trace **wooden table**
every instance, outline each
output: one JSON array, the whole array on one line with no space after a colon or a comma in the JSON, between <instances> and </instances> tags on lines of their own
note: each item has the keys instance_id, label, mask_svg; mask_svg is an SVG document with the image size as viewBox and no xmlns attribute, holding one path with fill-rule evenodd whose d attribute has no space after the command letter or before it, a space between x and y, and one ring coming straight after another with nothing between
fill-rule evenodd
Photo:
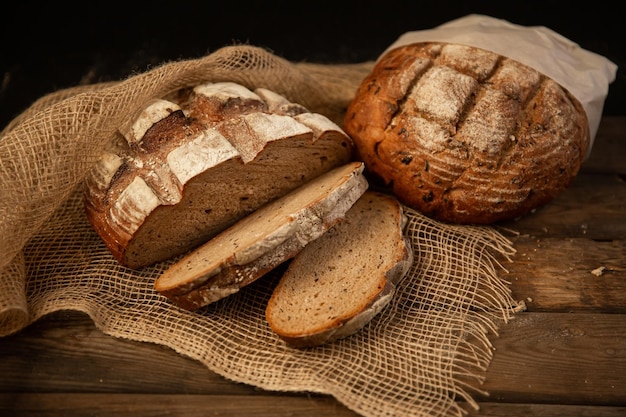
<instances>
[{"instance_id":1,"label":"wooden table","mask_svg":"<svg viewBox=\"0 0 626 417\"><path fill-rule=\"evenodd\" d=\"M483 387L491 395L477 398L481 407L478 412L467 407L470 416L626 416L626 116L603 118L591 156L570 188L547 206L520 220L502 225L520 233L513 239L518 251L506 273L515 298L527 302L527 311L519 313L492 338L495 353ZM0 416L132 416L137 417L171 415L198 416L356 416L330 396L265 392L254 387L227 381L198 363L162 346L116 339L102 334L84 314L61 311L44 318L15 335L0 338Z\"/></svg>"}]
</instances>

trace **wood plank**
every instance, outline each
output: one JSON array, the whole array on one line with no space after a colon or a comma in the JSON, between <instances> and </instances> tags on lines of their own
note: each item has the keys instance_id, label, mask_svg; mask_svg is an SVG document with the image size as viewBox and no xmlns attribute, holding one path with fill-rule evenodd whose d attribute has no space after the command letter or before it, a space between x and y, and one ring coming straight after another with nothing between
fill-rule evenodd
<instances>
[{"instance_id":1,"label":"wood plank","mask_svg":"<svg viewBox=\"0 0 626 417\"><path fill-rule=\"evenodd\" d=\"M494 355L482 387L491 395L487 397L476 396L477 401L595 405L626 406L626 315L616 314L523 313L516 314L513 320L499 329L500 336L493 338Z\"/></svg>"},{"instance_id":2,"label":"wood plank","mask_svg":"<svg viewBox=\"0 0 626 417\"><path fill-rule=\"evenodd\" d=\"M589 158L585 161L581 170L583 172L612 173L622 175L626 175L626 143L626 131L624 127L626 126L626 117L622 116L611 116L602 118Z\"/></svg>"},{"instance_id":3,"label":"wood plank","mask_svg":"<svg viewBox=\"0 0 626 417\"><path fill-rule=\"evenodd\" d=\"M156 394L90 394L66 394L31 393L29 394L0 394L0 415L15 417L56 417L60 415L67 417L80 417L96 415L100 417L113 417L126 416L141 417L171 415L190 417L204 417L208 415L232 416L279 417L283 416L316 417L322 416L335 417L357 417L358 415L331 398L285 395L279 397L271 395L243 396L231 395L178 395Z\"/></svg>"},{"instance_id":4,"label":"wood plank","mask_svg":"<svg viewBox=\"0 0 626 417\"><path fill-rule=\"evenodd\" d=\"M88 316L78 312L63 311L50 314L15 335L0 338L0 392L98 392L216 394L254 395L258 393L252 386L233 383L211 371L197 361L183 356L164 346L114 338L99 331Z\"/></svg>"},{"instance_id":5,"label":"wood plank","mask_svg":"<svg viewBox=\"0 0 626 417\"><path fill-rule=\"evenodd\" d=\"M525 235L512 239L517 252L510 261L501 262L509 273L502 273L501 277L509 282L515 300L524 300L527 306L527 311L542 311L563 312L582 311L626 313L626 241L597 241L581 238L562 239L548 238L536 238Z\"/></svg>"},{"instance_id":6,"label":"wood plank","mask_svg":"<svg viewBox=\"0 0 626 417\"><path fill-rule=\"evenodd\" d=\"M626 181L617 175L586 174L579 174L570 186L549 203L533 212L515 221L502 222L499 226L536 237L581 237L597 240L626 240Z\"/></svg>"},{"instance_id":7,"label":"wood plank","mask_svg":"<svg viewBox=\"0 0 626 417\"><path fill-rule=\"evenodd\" d=\"M468 411L468 417L509 417L514 416L535 417L571 417L575 416L582 417L621 417L626 416L626 407L618 407L571 405L533 404L488 403L479 403L480 410L475 410L469 407L465 409Z\"/></svg>"},{"instance_id":8,"label":"wood plank","mask_svg":"<svg viewBox=\"0 0 626 417\"><path fill-rule=\"evenodd\" d=\"M0 340L0 392L9 393L73 392L78 393L139 393L215 395L267 395L267 392L242 384L231 383L207 370L203 365L157 345L115 339L98 332L86 315L65 312L57 321L44 318L39 326L34 325L23 332ZM494 348L494 356L482 388L490 393L489 397L476 399L482 401L566 404L576 403L591 405L626 405L626 314L606 314L531 313L525 312L516 314L513 320L500 328L499 335L491 337Z\"/></svg>"},{"instance_id":9,"label":"wood plank","mask_svg":"<svg viewBox=\"0 0 626 417\"><path fill-rule=\"evenodd\" d=\"M163 415L183 415L187 417L203 417L207 415L232 416L253 415L257 417L279 417L284 416L317 417L321 415L329 417L357 417L358 415L330 398L314 398L303 396L292 396L282 397L277 402L275 396L242 397L238 396L210 395L121 394L0 394L0 414L15 417L49 417L61 415L68 417L82 417L86 415L97 415L101 417L116 417L128 415L135 417L151 417ZM626 415L626 407L617 407L573 405L490 403L480 402L478 411L467 405L463 407L468 413L468 417L509 417L513 416L538 417L621 417Z\"/></svg>"}]
</instances>

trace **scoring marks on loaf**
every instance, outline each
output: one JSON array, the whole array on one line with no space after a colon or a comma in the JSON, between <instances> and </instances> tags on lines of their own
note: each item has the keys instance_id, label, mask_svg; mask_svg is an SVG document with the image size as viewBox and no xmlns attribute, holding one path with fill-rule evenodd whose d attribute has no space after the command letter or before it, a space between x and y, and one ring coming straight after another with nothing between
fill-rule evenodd
<instances>
[{"instance_id":1,"label":"scoring marks on loaf","mask_svg":"<svg viewBox=\"0 0 626 417\"><path fill-rule=\"evenodd\" d=\"M404 120L391 120L390 127L405 125L405 137L409 134L425 149L432 151L442 150L446 143L457 142L459 146L471 148L494 155L510 145L510 141L515 139L516 115L521 112L542 79L537 72L523 65L490 52L455 44L448 44L428 49L429 58L415 58L414 62L407 66L407 71L396 80L403 98L400 102L401 108L394 114Z\"/></svg>"},{"instance_id":2,"label":"scoring marks on loaf","mask_svg":"<svg viewBox=\"0 0 626 417\"><path fill-rule=\"evenodd\" d=\"M164 119L174 112L181 110L179 105L170 101L162 99L156 99L149 103L134 120L129 129L120 129L121 134L125 137L129 144L138 143L142 140L147 131L156 123Z\"/></svg>"},{"instance_id":3,"label":"scoring marks on loaf","mask_svg":"<svg viewBox=\"0 0 626 417\"><path fill-rule=\"evenodd\" d=\"M231 99L242 100L262 101L262 99L256 94L247 88L239 84L231 82L220 82L218 83L205 83L197 85L193 89L194 93L223 102L226 102Z\"/></svg>"},{"instance_id":4,"label":"scoring marks on loaf","mask_svg":"<svg viewBox=\"0 0 626 417\"><path fill-rule=\"evenodd\" d=\"M437 121L447 127L450 132L454 133L462 115L468 98L472 92L476 89L478 82L470 76L465 75L447 67L435 66L428 70L419 79L414 88L410 91L405 105L414 107L424 117Z\"/></svg>"},{"instance_id":5,"label":"scoring marks on loaf","mask_svg":"<svg viewBox=\"0 0 626 417\"><path fill-rule=\"evenodd\" d=\"M239 153L231 143L220 133L213 129L207 129L197 137L191 141L182 144L171 151L166 158L169 167L181 184L186 184L191 178L224 161L237 157Z\"/></svg>"},{"instance_id":6,"label":"scoring marks on loaf","mask_svg":"<svg viewBox=\"0 0 626 417\"><path fill-rule=\"evenodd\" d=\"M137 176L133 180L121 193L118 199L111 209L111 219L129 234L134 233L148 214L161 204L160 200L156 195L153 190L141 177Z\"/></svg>"},{"instance_id":7,"label":"scoring marks on loaf","mask_svg":"<svg viewBox=\"0 0 626 417\"><path fill-rule=\"evenodd\" d=\"M127 126L121 126L112 146L85 180L86 207L91 221L104 229L103 239L117 258L127 265L137 267L153 261L145 258L163 259L164 254L188 249L183 242L197 242L211 236L253 206L244 201L234 216L229 211L235 199L229 197L228 209L214 212L210 208L197 206L197 210L188 212L197 220L207 218L209 222L176 239L160 240L151 234L169 213L183 218L177 205L183 201L191 203L182 193L187 184L193 189L193 179L216 168L218 173L234 172L247 161L259 162L243 169L254 176L265 172L264 167L275 159L291 158L285 165L294 167L282 179L271 173L277 180L270 185L259 185L247 180L233 192L237 193L246 187L261 195L257 200L263 202L279 193L348 159L353 145L351 138L324 116L308 112L306 108L268 90L258 89L253 91L234 83L209 83L173 92L161 99L149 102ZM139 255L143 249L137 249L146 239L160 248L147 257ZM253 193L249 192L240 198L245 201Z\"/></svg>"},{"instance_id":8,"label":"scoring marks on loaf","mask_svg":"<svg viewBox=\"0 0 626 417\"><path fill-rule=\"evenodd\" d=\"M195 139L174 145L166 157L167 164L157 164L155 157L148 155L141 157L121 156L106 151L92 172L90 180L104 193L110 188L120 169L135 170L137 175L122 192L122 196L111 209L112 220L128 233L133 234L152 211L161 204L175 204L181 200L180 190L192 178L225 161L239 157L246 163L253 160L268 142L307 134L313 140L323 133L333 130L342 133L340 128L320 115L309 113L306 108L266 89L257 89L257 94L243 86L230 82L200 84L192 89L192 93L210 100L217 106L226 106L229 101L239 102L241 114L225 120L202 121L207 124L205 131L199 131ZM119 128L129 146L140 146L147 132L156 124L172 116L174 112L181 111L187 119L191 111L188 107L192 101L189 97L182 97L180 104L169 100L157 99L148 103L127 128ZM244 109L244 104L250 105L248 110ZM285 114L263 113L268 112L280 112Z\"/></svg>"}]
</instances>

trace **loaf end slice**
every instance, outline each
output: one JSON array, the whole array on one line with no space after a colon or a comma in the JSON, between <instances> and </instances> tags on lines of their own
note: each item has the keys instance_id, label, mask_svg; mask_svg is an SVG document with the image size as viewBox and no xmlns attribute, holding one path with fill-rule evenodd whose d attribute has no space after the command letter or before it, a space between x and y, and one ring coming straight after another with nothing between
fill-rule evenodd
<instances>
[{"instance_id":1,"label":"loaf end slice","mask_svg":"<svg viewBox=\"0 0 626 417\"><path fill-rule=\"evenodd\" d=\"M321 345L352 335L372 320L391 300L394 295L397 282L406 274L413 261L413 251L410 243L403 233L406 222L406 216L400 203L392 196L368 190L351 208L344 219L321 237L308 245L294 258L274 290L266 308L266 319L272 330L289 345L295 347L309 347Z\"/></svg>"},{"instance_id":2,"label":"loaf end slice","mask_svg":"<svg viewBox=\"0 0 626 417\"><path fill-rule=\"evenodd\" d=\"M155 282L155 289L181 307L190 310L195 310L239 291L285 261L292 258L308 244L316 239L341 220L352 206L367 189L369 185L363 174L364 164L360 162L351 162L321 175L282 197L262 207L186 255L164 272Z\"/></svg>"}]
</instances>

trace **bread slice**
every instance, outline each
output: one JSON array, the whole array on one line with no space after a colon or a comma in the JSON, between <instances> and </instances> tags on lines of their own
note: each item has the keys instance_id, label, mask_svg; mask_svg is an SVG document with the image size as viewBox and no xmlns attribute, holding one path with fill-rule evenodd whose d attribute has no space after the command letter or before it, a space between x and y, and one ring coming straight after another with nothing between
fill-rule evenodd
<instances>
[{"instance_id":1,"label":"bread slice","mask_svg":"<svg viewBox=\"0 0 626 417\"><path fill-rule=\"evenodd\" d=\"M272 330L289 345L296 347L308 347L320 345L351 335L361 329L390 302L395 292L396 283L405 275L413 261L413 251L410 243L403 233L407 218L400 203L392 196L368 190L351 208L344 219L321 237L307 245L291 262L274 290L266 308L266 319Z\"/></svg>"},{"instance_id":2,"label":"bread slice","mask_svg":"<svg viewBox=\"0 0 626 417\"><path fill-rule=\"evenodd\" d=\"M350 208L369 187L363 173L364 166L362 162L350 162L310 181L288 194L262 207L182 258L162 274L155 282L155 289L181 307L190 310L194 310L237 292L243 287L253 282L277 266L296 255L303 247L316 239L342 219Z\"/></svg>"},{"instance_id":3,"label":"bread slice","mask_svg":"<svg viewBox=\"0 0 626 417\"><path fill-rule=\"evenodd\" d=\"M251 90L231 82L201 84L149 103L127 126L122 126L116 142L104 154L84 182L85 209L90 222L114 256L123 266L139 268L183 254L198 246L263 205L284 195L310 180L353 159L353 142L335 123L322 115L310 112L302 106L266 89Z\"/></svg>"}]
</instances>

